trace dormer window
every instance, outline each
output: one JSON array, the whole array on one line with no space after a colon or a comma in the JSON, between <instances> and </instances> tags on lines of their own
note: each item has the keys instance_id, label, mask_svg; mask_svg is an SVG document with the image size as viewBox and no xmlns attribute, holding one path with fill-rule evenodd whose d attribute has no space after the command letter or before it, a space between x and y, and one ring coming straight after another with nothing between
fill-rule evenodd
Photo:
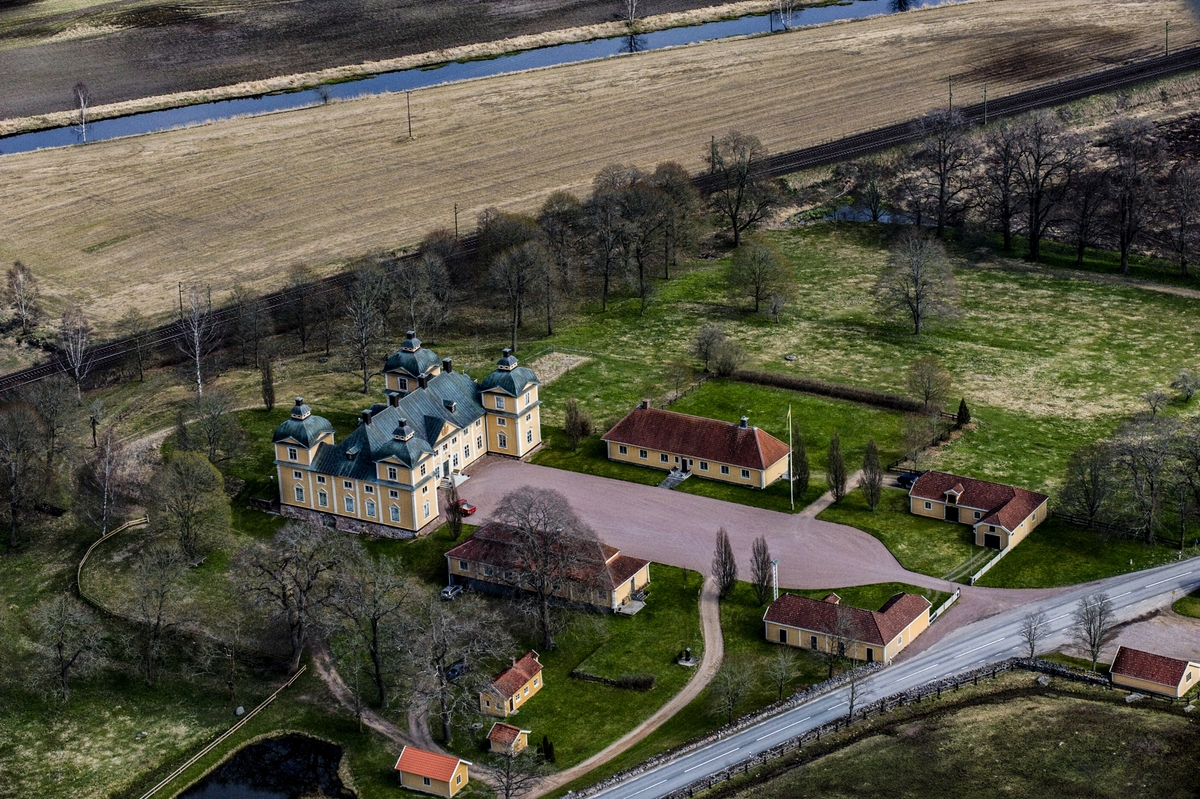
<instances>
[{"instance_id":1,"label":"dormer window","mask_svg":"<svg viewBox=\"0 0 1200 799\"><path fill-rule=\"evenodd\" d=\"M390 481L396 481L398 477L398 471L396 467L389 466L387 469L387 479Z\"/></svg>"},{"instance_id":2,"label":"dormer window","mask_svg":"<svg viewBox=\"0 0 1200 799\"><path fill-rule=\"evenodd\" d=\"M298 461L298 452L297 448L293 447L287 447L287 454L289 461Z\"/></svg>"},{"instance_id":3,"label":"dormer window","mask_svg":"<svg viewBox=\"0 0 1200 799\"><path fill-rule=\"evenodd\" d=\"M398 389L402 391L408 391L408 379L401 377L397 379Z\"/></svg>"},{"instance_id":4,"label":"dormer window","mask_svg":"<svg viewBox=\"0 0 1200 799\"><path fill-rule=\"evenodd\" d=\"M495 400L496 404L496 409L501 410L505 410L505 397L497 395Z\"/></svg>"},{"instance_id":5,"label":"dormer window","mask_svg":"<svg viewBox=\"0 0 1200 799\"><path fill-rule=\"evenodd\" d=\"M950 493L946 495L946 500L948 504L957 504L958 497L954 494Z\"/></svg>"},{"instance_id":6,"label":"dormer window","mask_svg":"<svg viewBox=\"0 0 1200 799\"><path fill-rule=\"evenodd\" d=\"M448 399L444 399L443 402L444 407L452 413L456 411L456 402L452 400Z\"/></svg>"}]
</instances>

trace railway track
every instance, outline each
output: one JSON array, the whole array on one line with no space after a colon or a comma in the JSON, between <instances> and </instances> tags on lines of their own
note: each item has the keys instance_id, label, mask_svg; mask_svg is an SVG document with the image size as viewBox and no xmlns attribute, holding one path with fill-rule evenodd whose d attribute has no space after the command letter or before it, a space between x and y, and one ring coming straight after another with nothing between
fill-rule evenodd
<instances>
[{"instance_id":1,"label":"railway track","mask_svg":"<svg viewBox=\"0 0 1200 799\"><path fill-rule=\"evenodd\" d=\"M1200 68L1200 47L1191 47L1172 54L1121 66L993 100L961 107L961 111L969 122L976 123L1058 105L1100 93L1117 90L1153 80ZM771 157L767 172L775 177L914 142L919 135L912 120ZM10 392L66 370L62 357L55 356L42 363L0 377L0 394ZM135 338L125 337L100 343L89 350L93 371L113 366L135 353ZM149 331L142 346L155 350L163 350L174 345L182 335L180 324L174 321ZM317 283L310 292L317 295L340 290L351 280L349 273L331 276ZM272 314L285 309L292 303L292 292L281 290L260 298ZM701 193L709 193L718 187L714 176L703 174L695 177L693 182ZM214 320L222 326L235 318L236 308L223 307L213 311ZM478 242L473 234L461 239L464 254L469 257L477 250ZM408 254L401 259L416 259L417 254Z\"/></svg>"}]
</instances>

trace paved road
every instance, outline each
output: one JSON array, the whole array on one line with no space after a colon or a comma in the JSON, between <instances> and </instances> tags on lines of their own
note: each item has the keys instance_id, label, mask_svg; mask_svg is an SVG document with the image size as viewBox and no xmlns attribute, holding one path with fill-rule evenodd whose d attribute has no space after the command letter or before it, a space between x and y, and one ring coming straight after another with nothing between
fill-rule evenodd
<instances>
[{"instance_id":1,"label":"paved road","mask_svg":"<svg viewBox=\"0 0 1200 799\"><path fill-rule=\"evenodd\" d=\"M1067 640L1072 611L1079 599L1097 590L1105 590L1112 600L1119 621L1129 620L1162 606L1171 596L1172 590L1190 591L1200 584L1200 560L1188 561L1065 590L1050 598L1038 600L965 625L946 635L938 646L871 675L859 684L859 705L988 663L1022 654L1018 628L1021 618L1032 610L1045 610L1050 618L1051 631L1044 648L1049 651ZM813 728L843 716L848 708L844 689L819 698L696 750L595 794L596 799L656 799Z\"/></svg>"}]
</instances>

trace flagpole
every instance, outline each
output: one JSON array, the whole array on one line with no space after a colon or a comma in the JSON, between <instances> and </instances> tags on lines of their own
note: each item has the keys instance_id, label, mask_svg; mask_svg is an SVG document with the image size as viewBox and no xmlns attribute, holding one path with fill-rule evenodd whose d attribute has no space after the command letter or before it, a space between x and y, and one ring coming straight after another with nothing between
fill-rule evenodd
<instances>
[{"instance_id":1,"label":"flagpole","mask_svg":"<svg viewBox=\"0 0 1200 799\"><path fill-rule=\"evenodd\" d=\"M788 418L789 450L789 469L788 467L789 481L790 507L794 512L794 464L792 446L792 409L789 403L788 413L787 418Z\"/></svg>"}]
</instances>

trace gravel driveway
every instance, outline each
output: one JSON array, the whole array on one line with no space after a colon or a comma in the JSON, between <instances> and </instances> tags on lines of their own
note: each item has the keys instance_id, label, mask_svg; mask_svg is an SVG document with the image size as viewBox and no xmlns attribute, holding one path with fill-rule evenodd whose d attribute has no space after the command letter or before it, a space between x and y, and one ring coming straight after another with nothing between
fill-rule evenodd
<instances>
[{"instance_id":1,"label":"gravel driveway","mask_svg":"<svg viewBox=\"0 0 1200 799\"><path fill-rule=\"evenodd\" d=\"M936 624L911 648L915 653L933 644L951 629L1020 604L1055 593L1058 589L1025 591L965 587L904 569L880 541L856 529L797 514L791 515L653 487L489 456L470 469L470 480L463 485L461 492L479 507L478 520L486 520L504 494L525 484L558 490L566 496L577 514L595 530L602 540L628 554L709 574L717 529L725 526L738 561L739 573L744 580L749 576L752 541L764 534L773 556L779 559L779 583L789 588L812 589L897 581L945 591L962 588L962 599L946 617L947 624Z\"/></svg>"}]
</instances>

